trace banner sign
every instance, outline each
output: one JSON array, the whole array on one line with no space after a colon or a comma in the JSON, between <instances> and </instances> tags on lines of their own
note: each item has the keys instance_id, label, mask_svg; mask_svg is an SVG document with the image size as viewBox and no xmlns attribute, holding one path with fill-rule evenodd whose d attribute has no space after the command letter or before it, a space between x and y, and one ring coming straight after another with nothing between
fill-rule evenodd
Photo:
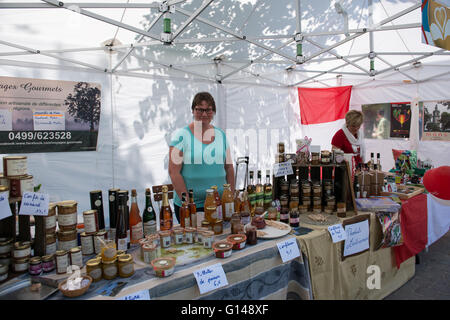
<instances>
[{"instance_id":1,"label":"banner sign","mask_svg":"<svg viewBox=\"0 0 450 320\"><path fill-rule=\"evenodd\" d=\"M101 104L101 85L94 83L21 78L0 77L0 154L46 152L96 151Z\"/></svg>"},{"instance_id":2,"label":"banner sign","mask_svg":"<svg viewBox=\"0 0 450 320\"><path fill-rule=\"evenodd\" d=\"M411 119L411 103L408 102L404 103L391 103L391 120L390 133L390 137L395 138L409 138L410 133Z\"/></svg>"},{"instance_id":3,"label":"banner sign","mask_svg":"<svg viewBox=\"0 0 450 320\"><path fill-rule=\"evenodd\" d=\"M433 140L450 141L450 99L445 101L432 101L420 102L423 106L422 125L422 140Z\"/></svg>"},{"instance_id":4,"label":"banner sign","mask_svg":"<svg viewBox=\"0 0 450 320\"><path fill-rule=\"evenodd\" d=\"M449 21L450 17L450 8L446 5L444 0L440 1L434 0L422 0L422 43L434 46L448 50L450 50L450 25Z\"/></svg>"}]
</instances>

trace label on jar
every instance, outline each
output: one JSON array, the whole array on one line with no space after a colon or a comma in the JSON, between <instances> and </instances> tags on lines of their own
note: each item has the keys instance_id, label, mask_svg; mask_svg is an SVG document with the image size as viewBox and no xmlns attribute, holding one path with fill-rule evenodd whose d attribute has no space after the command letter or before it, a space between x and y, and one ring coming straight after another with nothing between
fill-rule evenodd
<instances>
[{"instance_id":1,"label":"label on jar","mask_svg":"<svg viewBox=\"0 0 450 320\"><path fill-rule=\"evenodd\" d=\"M184 220L184 223L185 227L191 227L191 224L190 217L186 217Z\"/></svg>"},{"instance_id":2,"label":"label on jar","mask_svg":"<svg viewBox=\"0 0 450 320\"><path fill-rule=\"evenodd\" d=\"M156 234L157 230L157 227L156 220L151 220L149 221L144 223L143 226L144 232L144 236L146 236L152 234Z\"/></svg>"},{"instance_id":3,"label":"label on jar","mask_svg":"<svg viewBox=\"0 0 450 320\"><path fill-rule=\"evenodd\" d=\"M13 160L6 160L7 170L6 169L8 177L9 176L15 176L26 175L27 173L27 159L15 159Z\"/></svg>"},{"instance_id":4,"label":"label on jar","mask_svg":"<svg viewBox=\"0 0 450 320\"><path fill-rule=\"evenodd\" d=\"M145 263L151 263L151 261L157 258L157 250L145 250L143 253L143 259Z\"/></svg>"},{"instance_id":5,"label":"label on jar","mask_svg":"<svg viewBox=\"0 0 450 320\"><path fill-rule=\"evenodd\" d=\"M225 211L224 216L225 214L225 219L227 219L231 218L231 217L234 212L234 203L232 202L230 203L225 203Z\"/></svg>"},{"instance_id":6,"label":"label on jar","mask_svg":"<svg viewBox=\"0 0 450 320\"><path fill-rule=\"evenodd\" d=\"M14 264L14 269L16 272L20 272L25 271L28 269L29 264L28 262L24 262L26 263Z\"/></svg>"},{"instance_id":7,"label":"label on jar","mask_svg":"<svg viewBox=\"0 0 450 320\"><path fill-rule=\"evenodd\" d=\"M289 213L280 213L280 220L289 220Z\"/></svg>"},{"instance_id":8,"label":"label on jar","mask_svg":"<svg viewBox=\"0 0 450 320\"><path fill-rule=\"evenodd\" d=\"M29 179L24 179L20 181L21 187L21 193L26 192L34 192L34 188L33 179L31 178Z\"/></svg>"},{"instance_id":9,"label":"label on jar","mask_svg":"<svg viewBox=\"0 0 450 320\"><path fill-rule=\"evenodd\" d=\"M105 267L104 270L104 274L109 277L115 277L117 274L117 267L114 265L110 265L112 266Z\"/></svg>"},{"instance_id":10,"label":"label on jar","mask_svg":"<svg viewBox=\"0 0 450 320\"><path fill-rule=\"evenodd\" d=\"M80 251L76 253L71 253L71 265L75 265L80 267L81 268L83 266L82 257L81 251Z\"/></svg>"},{"instance_id":11,"label":"label on jar","mask_svg":"<svg viewBox=\"0 0 450 320\"><path fill-rule=\"evenodd\" d=\"M94 253L94 249L93 240L92 236L83 236L85 237L81 237L81 241L82 253L84 255L89 255Z\"/></svg>"},{"instance_id":12,"label":"label on jar","mask_svg":"<svg viewBox=\"0 0 450 320\"><path fill-rule=\"evenodd\" d=\"M161 273L163 277L167 277L173 274L174 272L174 267L171 268L166 270L162 270L162 273Z\"/></svg>"},{"instance_id":13,"label":"label on jar","mask_svg":"<svg viewBox=\"0 0 450 320\"><path fill-rule=\"evenodd\" d=\"M29 256L31 253L31 247L28 247L28 248L20 250L14 250L13 255L14 258L21 258Z\"/></svg>"},{"instance_id":14,"label":"label on jar","mask_svg":"<svg viewBox=\"0 0 450 320\"><path fill-rule=\"evenodd\" d=\"M3 274L0 274L0 282L4 281L6 278L7 280L8 274L7 272Z\"/></svg>"},{"instance_id":15,"label":"label on jar","mask_svg":"<svg viewBox=\"0 0 450 320\"><path fill-rule=\"evenodd\" d=\"M56 215L52 215L54 216L44 217L45 226L45 229L51 229L56 227Z\"/></svg>"},{"instance_id":16,"label":"label on jar","mask_svg":"<svg viewBox=\"0 0 450 320\"><path fill-rule=\"evenodd\" d=\"M0 254L10 253L12 247L12 243L2 246L0 246Z\"/></svg>"},{"instance_id":17,"label":"label on jar","mask_svg":"<svg viewBox=\"0 0 450 320\"><path fill-rule=\"evenodd\" d=\"M113 247L109 248L108 248L103 251L103 254L106 259L113 259L117 252L117 250Z\"/></svg>"},{"instance_id":18,"label":"label on jar","mask_svg":"<svg viewBox=\"0 0 450 320\"><path fill-rule=\"evenodd\" d=\"M222 258L225 258L231 256L232 250L228 250L228 251L221 252L221 254L220 254Z\"/></svg>"},{"instance_id":19,"label":"label on jar","mask_svg":"<svg viewBox=\"0 0 450 320\"><path fill-rule=\"evenodd\" d=\"M240 249L243 249L245 247L246 243L245 241L243 242L242 242L238 244L237 243L237 247Z\"/></svg>"},{"instance_id":20,"label":"label on jar","mask_svg":"<svg viewBox=\"0 0 450 320\"><path fill-rule=\"evenodd\" d=\"M97 228L95 216L95 214L85 214L83 215L84 225L84 231L87 233L94 233L98 231Z\"/></svg>"},{"instance_id":21,"label":"label on jar","mask_svg":"<svg viewBox=\"0 0 450 320\"><path fill-rule=\"evenodd\" d=\"M186 232L184 238L184 242L187 243L193 243L193 233L191 232Z\"/></svg>"},{"instance_id":22,"label":"label on jar","mask_svg":"<svg viewBox=\"0 0 450 320\"><path fill-rule=\"evenodd\" d=\"M205 239L203 241L203 246L206 248L212 248L212 243L213 241L211 237L205 237Z\"/></svg>"},{"instance_id":23,"label":"label on jar","mask_svg":"<svg viewBox=\"0 0 450 320\"><path fill-rule=\"evenodd\" d=\"M56 251L57 246L56 241L54 242L46 245L46 249L45 254L48 255L54 254Z\"/></svg>"},{"instance_id":24,"label":"label on jar","mask_svg":"<svg viewBox=\"0 0 450 320\"><path fill-rule=\"evenodd\" d=\"M175 234L175 240L176 244L182 244L183 242L183 234L181 233L177 234Z\"/></svg>"},{"instance_id":25,"label":"label on jar","mask_svg":"<svg viewBox=\"0 0 450 320\"><path fill-rule=\"evenodd\" d=\"M166 236L162 238L162 247L166 248L169 247L170 247L171 243L171 238L170 236Z\"/></svg>"},{"instance_id":26,"label":"label on jar","mask_svg":"<svg viewBox=\"0 0 450 320\"><path fill-rule=\"evenodd\" d=\"M241 219L241 223L244 225L248 224L249 222L250 224L251 218L250 216L242 216Z\"/></svg>"},{"instance_id":27,"label":"label on jar","mask_svg":"<svg viewBox=\"0 0 450 320\"><path fill-rule=\"evenodd\" d=\"M59 214L58 217L58 224L62 226L67 226L76 225L77 223L77 213L75 212L73 213L63 214Z\"/></svg>"},{"instance_id":28,"label":"label on jar","mask_svg":"<svg viewBox=\"0 0 450 320\"><path fill-rule=\"evenodd\" d=\"M69 262L68 255L64 255L62 256L57 256L56 259L57 269L57 273L66 273L67 271L67 267L69 266Z\"/></svg>"},{"instance_id":29,"label":"label on jar","mask_svg":"<svg viewBox=\"0 0 450 320\"><path fill-rule=\"evenodd\" d=\"M58 241L58 250L67 250L67 251L77 246L77 239L73 239L75 240L63 241Z\"/></svg>"},{"instance_id":30,"label":"label on jar","mask_svg":"<svg viewBox=\"0 0 450 320\"><path fill-rule=\"evenodd\" d=\"M140 222L135 225L130 228L132 228L132 232L131 233L132 237L131 241L138 241L138 240L143 238L143 229L142 222Z\"/></svg>"},{"instance_id":31,"label":"label on jar","mask_svg":"<svg viewBox=\"0 0 450 320\"><path fill-rule=\"evenodd\" d=\"M89 276L91 276L94 280L97 279L101 278L102 274L102 272L101 268L96 268L94 269L89 272Z\"/></svg>"},{"instance_id":32,"label":"label on jar","mask_svg":"<svg viewBox=\"0 0 450 320\"><path fill-rule=\"evenodd\" d=\"M127 249L127 242L128 244L127 238L121 238L123 239L118 239L117 242L118 242L117 245L117 250L119 250L126 251Z\"/></svg>"},{"instance_id":33,"label":"label on jar","mask_svg":"<svg viewBox=\"0 0 450 320\"><path fill-rule=\"evenodd\" d=\"M133 271L133 265L132 263L128 263L128 264L122 266L121 269L121 273L125 275L131 274Z\"/></svg>"},{"instance_id":34,"label":"label on jar","mask_svg":"<svg viewBox=\"0 0 450 320\"><path fill-rule=\"evenodd\" d=\"M294 218L291 217L290 220L290 224L295 224L299 223L299 218L298 217Z\"/></svg>"}]
</instances>

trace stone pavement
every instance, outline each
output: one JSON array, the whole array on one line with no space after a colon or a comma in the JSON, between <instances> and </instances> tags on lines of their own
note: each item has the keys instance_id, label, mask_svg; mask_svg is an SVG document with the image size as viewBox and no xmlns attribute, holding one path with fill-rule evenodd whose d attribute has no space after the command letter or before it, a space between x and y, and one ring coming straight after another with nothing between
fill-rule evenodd
<instances>
[{"instance_id":1,"label":"stone pavement","mask_svg":"<svg viewBox=\"0 0 450 320\"><path fill-rule=\"evenodd\" d=\"M428 248L428 252L425 250L419 253L419 264L416 264L415 273L414 277L393 293L385 298L385 300L450 300L450 231L445 235L434 243Z\"/></svg>"}]
</instances>

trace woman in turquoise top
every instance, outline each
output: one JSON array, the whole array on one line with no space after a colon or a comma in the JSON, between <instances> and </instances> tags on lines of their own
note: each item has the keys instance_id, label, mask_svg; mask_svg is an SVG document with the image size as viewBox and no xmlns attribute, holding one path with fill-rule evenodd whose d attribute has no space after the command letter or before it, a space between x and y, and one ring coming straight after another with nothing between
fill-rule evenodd
<instances>
[{"instance_id":1,"label":"woman in turquoise top","mask_svg":"<svg viewBox=\"0 0 450 320\"><path fill-rule=\"evenodd\" d=\"M204 203L206 195L206 189L210 189L214 185L217 185L220 196L223 191L223 184L227 183L231 185L231 189L234 195L235 184L234 170L229 148L224 131L218 127L214 127L211 123L216 112L216 106L213 98L208 92L201 92L196 94L193 100L191 108L194 120L187 126L175 132L169 145L169 174L175 190L174 202L175 206L175 214L179 222L179 211L181 204L181 196L184 191L187 195L189 189L193 189L194 193L194 200L198 211L204 211Z\"/></svg>"}]
</instances>

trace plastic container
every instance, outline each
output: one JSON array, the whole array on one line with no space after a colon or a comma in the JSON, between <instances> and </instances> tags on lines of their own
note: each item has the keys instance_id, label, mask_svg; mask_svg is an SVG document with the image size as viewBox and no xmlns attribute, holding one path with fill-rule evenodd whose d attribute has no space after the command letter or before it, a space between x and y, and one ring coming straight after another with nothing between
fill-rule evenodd
<instances>
[{"instance_id":1,"label":"plastic container","mask_svg":"<svg viewBox=\"0 0 450 320\"><path fill-rule=\"evenodd\" d=\"M235 250L240 250L244 248L245 248L247 237L246 235L242 234L234 234L230 235L226 238L228 242L232 243L233 245L232 249Z\"/></svg>"},{"instance_id":2,"label":"plastic container","mask_svg":"<svg viewBox=\"0 0 450 320\"><path fill-rule=\"evenodd\" d=\"M169 257L161 257L151 261L151 264L154 270L157 277L167 277L173 274L174 272L175 266L175 262L176 262L175 258Z\"/></svg>"},{"instance_id":3,"label":"plastic container","mask_svg":"<svg viewBox=\"0 0 450 320\"><path fill-rule=\"evenodd\" d=\"M226 258L230 256L231 256L233 245L234 244L227 241L219 241L214 243L213 242L213 247L215 254L216 258Z\"/></svg>"}]
</instances>

